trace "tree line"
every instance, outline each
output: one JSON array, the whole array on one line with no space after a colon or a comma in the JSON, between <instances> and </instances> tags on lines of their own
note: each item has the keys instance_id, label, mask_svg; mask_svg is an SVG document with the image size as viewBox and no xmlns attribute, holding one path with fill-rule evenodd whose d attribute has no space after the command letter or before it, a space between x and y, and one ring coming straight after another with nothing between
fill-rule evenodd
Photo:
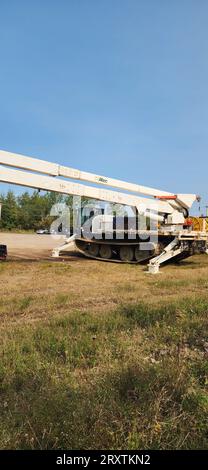
<instances>
[{"instance_id":1,"label":"tree line","mask_svg":"<svg viewBox=\"0 0 208 470\"><path fill-rule=\"evenodd\" d=\"M0 229L11 230L15 229L22 230L36 230L42 228L49 228L54 218L50 216L51 209L54 204L64 202L71 207L72 203L72 196L66 196L51 192L47 192L42 195L37 191L30 193L25 191L23 194L16 196L13 191L8 191L7 194L0 195L0 202L2 205L0 224Z\"/></svg>"},{"instance_id":2,"label":"tree line","mask_svg":"<svg viewBox=\"0 0 208 470\"><path fill-rule=\"evenodd\" d=\"M41 194L37 191L29 192L27 191L17 196L13 191L9 191L5 194L0 194L0 204L2 204L0 223L0 230L27 230L50 229L52 222L56 219L58 214L55 217L50 215L52 207L56 204L65 203L70 209L70 226L72 226L73 220L73 214L72 210L73 204L73 197L69 195L65 196L65 195L53 192L46 192ZM82 208L87 205L93 208L99 207L99 202L95 200L86 197L82 197ZM118 206L115 214L119 215ZM89 213L89 217L92 212L90 208ZM84 215L82 220L85 220ZM123 214L122 210L121 214Z\"/></svg>"}]
</instances>

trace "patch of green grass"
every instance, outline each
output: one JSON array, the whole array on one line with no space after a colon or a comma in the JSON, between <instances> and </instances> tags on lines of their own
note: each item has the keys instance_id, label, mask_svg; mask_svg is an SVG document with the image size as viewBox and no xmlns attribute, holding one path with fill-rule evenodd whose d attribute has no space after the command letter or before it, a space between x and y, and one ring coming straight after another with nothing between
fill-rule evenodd
<instances>
[{"instance_id":1,"label":"patch of green grass","mask_svg":"<svg viewBox=\"0 0 208 470\"><path fill-rule=\"evenodd\" d=\"M55 304L58 306L56 307L61 307L65 306L69 303L70 297L68 294L60 293L56 295L55 300Z\"/></svg>"},{"instance_id":2,"label":"patch of green grass","mask_svg":"<svg viewBox=\"0 0 208 470\"><path fill-rule=\"evenodd\" d=\"M133 292L137 289L137 285L135 285L129 282L124 282L126 283L122 283L116 286L116 290L120 292Z\"/></svg>"},{"instance_id":3,"label":"patch of green grass","mask_svg":"<svg viewBox=\"0 0 208 470\"><path fill-rule=\"evenodd\" d=\"M64 273L65 272L71 271L72 267L68 261L64 262L59 262L55 261L51 262L46 262L41 263L41 270L46 271L49 269L50 270L48 271L53 270L53 275L60 275Z\"/></svg>"},{"instance_id":4,"label":"patch of green grass","mask_svg":"<svg viewBox=\"0 0 208 470\"><path fill-rule=\"evenodd\" d=\"M101 314L93 312L70 311L67 297L58 297L58 302L65 301L66 312L62 315L57 315L49 320L42 320L36 324L20 325L5 327L0 348L0 411L1 415L0 448L31 449L77 449L207 449L208 375L208 365L206 353L206 342L208 299L200 297L192 301L185 299L179 302L167 303L159 306L143 303L121 306L114 311L106 311ZM23 310L29 308L32 299L26 297L24 302L20 298Z\"/></svg>"},{"instance_id":5,"label":"patch of green grass","mask_svg":"<svg viewBox=\"0 0 208 470\"><path fill-rule=\"evenodd\" d=\"M18 305L17 307L20 312L24 312L30 305L33 300L33 297L29 296L26 296L22 298L18 301Z\"/></svg>"},{"instance_id":6,"label":"patch of green grass","mask_svg":"<svg viewBox=\"0 0 208 470\"><path fill-rule=\"evenodd\" d=\"M207 287L208 289L208 279L206 278L200 278L195 281L197 286L197 287L201 287L206 289Z\"/></svg>"},{"instance_id":7,"label":"patch of green grass","mask_svg":"<svg viewBox=\"0 0 208 470\"><path fill-rule=\"evenodd\" d=\"M0 274L3 273L6 269L6 263L1 261L0 266Z\"/></svg>"},{"instance_id":8,"label":"patch of green grass","mask_svg":"<svg viewBox=\"0 0 208 470\"><path fill-rule=\"evenodd\" d=\"M150 285L152 285L156 288L161 289L165 288L166 289L174 289L178 287L186 287L191 284L189 279L177 279L173 278L171 279L166 279L158 280L155 282L154 283L150 282Z\"/></svg>"},{"instance_id":9,"label":"patch of green grass","mask_svg":"<svg viewBox=\"0 0 208 470\"><path fill-rule=\"evenodd\" d=\"M35 299L31 296L15 297L10 298L10 299L9 303L7 297L5 296L0 299L0 315L5 315L9 313L11 315L9 316L22 314L27 311L34 300Z\"/></svg>"}]
</instances>

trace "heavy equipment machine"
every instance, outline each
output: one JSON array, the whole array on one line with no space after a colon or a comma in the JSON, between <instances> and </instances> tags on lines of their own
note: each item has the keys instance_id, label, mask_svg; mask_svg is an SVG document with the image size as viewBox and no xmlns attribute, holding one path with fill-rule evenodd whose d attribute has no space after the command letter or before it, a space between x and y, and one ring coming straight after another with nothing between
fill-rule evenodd
<instances>
[{"instance_id":1,"label":"heavy equipment machine","mask_svg":"<svg viewBox=\"0 0 208 470\"><path fill-rule=\"evenodd\" d=\"M46 161L0 150L0 181L7 183L70 195L90 198L113 205L118 205L132 208L135 222L131 228L129 220L124 221L123 229L119 230L114 226L115 216L102 214L94 217L90 233L86 236L82 226L80 233L74 233L72 237L67 238L65 244L53 251L53 256L57 256L71 245L72 241L84 255L91 258L132 263L148 262L148 270L152 273L157 273L161 264L173 260L177 261L188 257L196 253L207 253L208 239L208 234L206 230L193 230L193 226L187 222L189 211L194 202L198 200L198 196L194 194L176 194L164 191L82 171ZM140 219L145 217L148 223L145 229L140 227ZM109 225L113 226L112 231L108 229Z\"/></svg>"}]
</instances>

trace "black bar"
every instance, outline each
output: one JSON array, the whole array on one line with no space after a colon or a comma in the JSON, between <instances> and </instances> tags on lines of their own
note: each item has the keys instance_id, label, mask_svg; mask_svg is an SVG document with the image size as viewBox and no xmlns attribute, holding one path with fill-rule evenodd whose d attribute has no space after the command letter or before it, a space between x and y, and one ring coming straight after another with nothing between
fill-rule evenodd
<instances>
[{"instance_id":1,"label":"black bar","mask_svg":"<svg viewBox=\"0 0 208 470\"><path fill-rule=\"evenodd\" d=\"M162 451L164 450L154 451L143 450L127 451L124 450L120 451L87 451L81 450L66 451L60 450L44 451L35 450L27 451L12 451L2 450L0 453L0 467L5 469L7 464L16 468L19 465L27 468L30 464L34 466L47 465L51 468L59 468L63 466L67 469L69 465L78 466L82 468L89 468L96 465L125 465L138 466L142 467L148 465L154 467L166 468L173 467L177 470L179 465L186 466L194 466L201 468L207 466L208 458L208 451L192 450L194 451Z\"/></svg>"}]
</instances>

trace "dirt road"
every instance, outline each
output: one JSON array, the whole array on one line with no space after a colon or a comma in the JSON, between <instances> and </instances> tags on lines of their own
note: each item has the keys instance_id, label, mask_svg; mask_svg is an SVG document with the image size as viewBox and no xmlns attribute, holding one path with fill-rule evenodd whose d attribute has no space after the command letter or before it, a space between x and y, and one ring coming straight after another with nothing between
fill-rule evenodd
<instances>
[{"instance_id":1,"label":"dirt road","mask_svg":"<svg viewBox=\"0 0 208 470\"><path fill-rule=\"evenodd\" d=\"M63 244L64 242L64 237L62 236L41 235L33 234L26 234L4 233L0 233L0 244L6 244L8 249L8 253L9 257L13 258L34 259L46 258L51 257L51 253L54 248Z\"/></svg>"}]
</instances>

